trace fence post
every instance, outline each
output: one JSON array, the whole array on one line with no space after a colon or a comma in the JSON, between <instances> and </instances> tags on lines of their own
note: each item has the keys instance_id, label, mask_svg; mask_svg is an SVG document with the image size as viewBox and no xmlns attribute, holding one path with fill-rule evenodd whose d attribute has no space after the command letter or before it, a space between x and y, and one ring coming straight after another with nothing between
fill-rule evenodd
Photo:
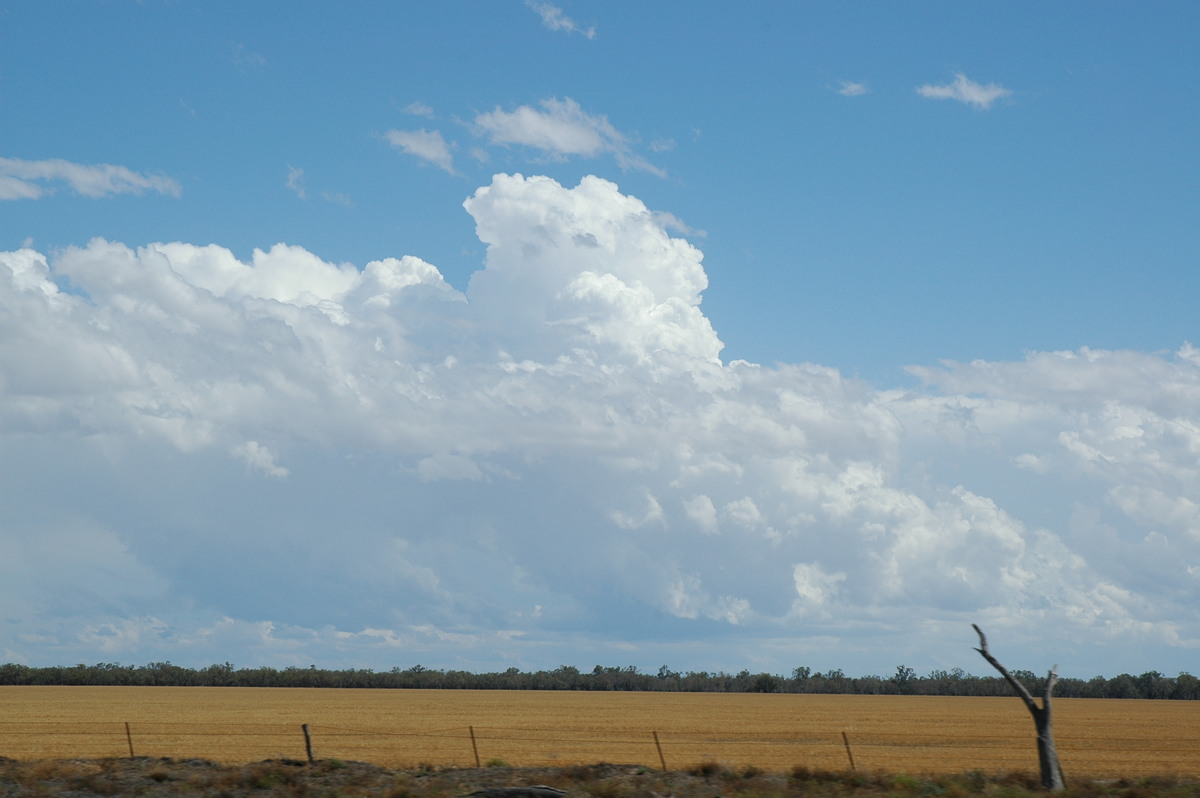
<instances>
[{"instance_id":1,"label":"fence post","mask_svg":"<svg viewBox=\"0 0 1200 798\"><path fill-rule=\"evenodd\" d=\"M130 728L130 724L127 722L125 722L125 728L127 739L129 754L131 759L135 757Z\"/></svg>"},{"instance_id":2,"label":"fence post","mask_svg":"<svg viewBox=\"0 0 1200 798\"><path fill-rule=\"evenodd\" d=\"M476 739L473 726L469 726L469 732L476 765L477 768L481 767L481 764Z\"/></svg>"},{"instance_id":3,"label":"fence post","mask_svg":"<svg viewBox=\"0 0 1200 798\"><path fill-rule=\"evenodd\" d=\"M657 731L652 731L661 766L664 773L667 769L662 748Z\"/></svg>"},{"instance_id":4,"label":"fence post","mask_svg":"<svg viewBox=\"0 0 1200 798\"><path fill-rule=\"evenodd\" d=\"M307 758L308 763L312 764L314 762L314 758L309 727L309 724L302 724L302 730L304 735Z\"/></svg>"},{"instance_id":5,"label":"fence post","mask_svg":"<svg viewBox=\"0 0 1200 798\"><path fill-rule=\"evenodd\" d=\"M855 764L847 733L843 730L842 735L844 744L849 760L851 771L856 772Z\"/></svg>"}]
</instances>

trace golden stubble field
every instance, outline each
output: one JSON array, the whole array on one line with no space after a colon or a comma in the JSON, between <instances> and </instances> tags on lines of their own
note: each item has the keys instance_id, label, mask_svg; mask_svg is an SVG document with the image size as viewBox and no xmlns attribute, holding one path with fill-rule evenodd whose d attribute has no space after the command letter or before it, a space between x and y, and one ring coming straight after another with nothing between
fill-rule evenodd
<instances>
[{"instance_id":1,"label":"golden stubble field","mask_svg":"<svg viewBox=\"0 0 1200 798\"><path fill-rule=\"evenodd\" d=\"M315 758L368 761L383 766L473 766L476 762L522 766L612 762L678 769L706 762L786 771L797 765L834 770L856 769L917 774L1037 770L1032 721L1019 699L906 696L394 690L272 688L58 687L0 687L0 755L18 759L121 757L130 755L205 759L233 763L306 756L302 725L309 725ZM1200 776L1200 702L1133 700L1058 699L1054 702L1056 737L1067 776L1109 777L1166 774Z\"/></svg>"}]
</instances>

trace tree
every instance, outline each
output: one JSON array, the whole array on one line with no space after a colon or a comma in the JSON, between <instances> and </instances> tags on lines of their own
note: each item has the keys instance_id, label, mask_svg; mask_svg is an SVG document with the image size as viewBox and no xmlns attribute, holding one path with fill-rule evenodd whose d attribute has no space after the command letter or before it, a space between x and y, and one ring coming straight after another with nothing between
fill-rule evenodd
<instances>
[{"instance_id":1,"label":"tree","mask_svg":"<svg viewBox=\"0 0 1200 798\"><path fill-rule=\"evenodd\" d=\"M1200 681L1194 676L1187 672L1181 672L1175 681L1175 687L1171 698L1179 699L1200 699Z\"/></svg>"},{"instance_id":2,"label":"tree","mask_svg":"<svg viewBox=\"0 0 1200 798\"><path fill-rule=\"evenodd\" d=\"M903 665L897 667L895 675L892 678L897 690L902 694L911 693L915 674L914 670L910 667Z\"/></svg>"},{"instance_id":3,"label":"tree","mask_svg":"<svg viewBox=\"0 0 1200 798\"><path fill-rule=\"evenodd\" d=\"M980 645L976 650L999 672L1023 701L1034 719L1037 735L1037 744L1041 781L1042 786L1051 790L1063 790L1064 780L1053 736L1051 705L1051 697L1057 678L1057 664L1049 672L1040 708L1027 688L1019 681L997 660L989 653L986 637L978 625L972 624L979 637Z\"/></svg>"},{"instance_id":4,"label":"tree","mask_svg":"<svg viewBox=\"0 0 1200 798\"><path fill-rule=\"evenodd\" d=\"M763 672L754 677L749 688L751 692L762 693L774 693L780 691L781 681L777 676Z\"/></svg>"}]
</instances>

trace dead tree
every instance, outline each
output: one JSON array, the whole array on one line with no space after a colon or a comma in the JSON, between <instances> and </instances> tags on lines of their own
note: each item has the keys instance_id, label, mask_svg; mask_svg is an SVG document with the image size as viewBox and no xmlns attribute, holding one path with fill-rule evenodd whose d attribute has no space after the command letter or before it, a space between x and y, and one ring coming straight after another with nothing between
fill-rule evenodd
<instances>
[{"instance_id":1,"label":"dead tree","mask_svg":"<svg viewBox=\"0 0 1200 798\"><path fill-rule=\"evenodd\" d=\"M1052 692L1057 680L1057 664L1050 670L1040 708L1027 688L1019 681L997 660L989 653L986 637L978 625L972 624L979 637L980 645L976 650L1001 674L1017 694L1024 702L1034 721L1037 735L1037 747L1042 787L1052 790L1063 790L1064 780L1053 736L1051 705Z\"/></svg>"}]
</instances>

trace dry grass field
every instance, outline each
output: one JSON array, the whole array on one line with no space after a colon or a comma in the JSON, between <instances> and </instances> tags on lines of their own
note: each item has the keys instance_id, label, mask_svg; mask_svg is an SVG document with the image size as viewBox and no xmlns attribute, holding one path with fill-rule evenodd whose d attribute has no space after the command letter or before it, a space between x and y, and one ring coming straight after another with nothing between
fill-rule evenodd
<instances>
[{"instance_id":1,"label":"dry grass field","mask_svg":"<svg viewBox=\"0 0 1200 798\"><path fill-rule=\"evenodd\" d=\"M786 772L795 767L849 770L851 754L858 771L927 774L1037 770L1032 723L1018 698L963 698L908 696L379 690L272 688L62 687L0 687L0 755L16 759L100 758L130 756L196 758L234 764L306 756L301 724L309 724L316 758L363 761L394 768L421 765L472 766L477 762L526 766L613 762L680 769L708 763ZM1200 776L1200 702L1124 700L1060 699L1054 702L1056 735L1067 776L1108 778L1156 775Z\"/></svg>"}]
</instances>

